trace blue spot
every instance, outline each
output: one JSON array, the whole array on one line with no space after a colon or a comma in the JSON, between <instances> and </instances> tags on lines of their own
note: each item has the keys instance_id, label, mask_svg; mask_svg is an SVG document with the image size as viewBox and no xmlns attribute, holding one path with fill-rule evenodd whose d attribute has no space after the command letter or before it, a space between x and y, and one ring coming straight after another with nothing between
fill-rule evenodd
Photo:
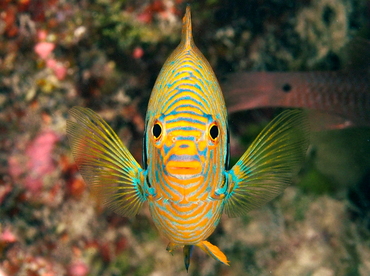
<instances>
[{"instance_id":1,"label":"blue spot","mask_svg":"<svg viewBox=\"0 0 370 276\"><path fill-rule=\"evenodd\" d=\"M173 146L171 146L169 147L164 144L163 147L164 154L167 155L169 151L170 151Z\"/></svg>"},{"instance_id":2,"label":"blue spot","mask_svg":"<svg viewBox=\"0 0 370 276\"><path fill-rule=\"evenodd\" d=\"M207 214L205 216L206 218L211 219L213 217L213 213L212 210L209 210Z\"/></svg>"}]
</instances>

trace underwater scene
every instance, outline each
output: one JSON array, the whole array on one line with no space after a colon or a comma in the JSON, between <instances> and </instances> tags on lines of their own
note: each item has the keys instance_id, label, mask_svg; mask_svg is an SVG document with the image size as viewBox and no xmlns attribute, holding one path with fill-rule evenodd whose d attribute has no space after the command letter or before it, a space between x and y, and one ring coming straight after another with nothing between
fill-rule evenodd
<instances>
[{"instance_id":1,"label":"underwater scene","mask_svg":"<svg viewBox=\"0 0 370 276\"><path fill-rule=\"evenodd\" d=\"M370 2L366 0L192 0L1 0L0 8L0 276L56 276L171 275L210 276L263 275L286 276L370 276Z\"/></svg>"}]
</instances>

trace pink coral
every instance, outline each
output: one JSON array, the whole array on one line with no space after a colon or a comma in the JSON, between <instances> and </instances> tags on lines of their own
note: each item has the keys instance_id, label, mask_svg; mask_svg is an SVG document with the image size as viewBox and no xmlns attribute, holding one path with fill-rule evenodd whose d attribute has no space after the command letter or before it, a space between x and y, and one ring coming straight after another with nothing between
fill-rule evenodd
<instances>
[{"instance_id":1,"label":"pink coral","mask_svg":"<svg viewBox=\"0 0 370 276\"><path fill-rule=\"evenodd\" d=\"M57 64L57 61L54 59L50 58L46 60L46 66L49 68L54 69Z\"/></svg>"},{"instance_id":2,"label":"pink coral","mask_svg":"<svg viewBox=\"0 0 370 276\"><path fill-rule=\"evenodd\" d=\"M15 179L20 177L24 174L27 174L24 181L24 185L30 192L39 192L43 186L43 180L46 175L54 171L56 167L52 157L52 152L56 143L59 139L55 132L49 131L45 131L38 135L34 140L30 142L26 148L25 153L27 162L25 160L24 155L21 154L10 156L8 161L9 165L9 174Z\"/></svg>"},{"instance_id":3,"label":"pink coral","mask_svg":"<svg viewBox=\"0 0 370 276\"><path fill-rule=\"evenodd\" d=\"M85 276L88 274L89 270L87 265L82 261L75 261L75 262L71 264L68 270L68 275L71 276Z\"/></svg>"},{"instance_id":4,"label":"pink coral","mask_svg":"<svg viewBox=\"0 0 370 276\"><path fill-rule=\"evenodd\" d=\"M26 188L32 191L37 191L41 189L43 184L43 179L45 175L50 173L54 171L56 167L54 163L51 155L54 148L55 144L59 139L55 133L51 131L46 131L37 136L28 146L26 149L26 154L29 158L27 163L28 175L26 178L25 183Z\"/></svg>"},{"instance_id":5,"label":"pink coral","mask_svg":"<svg viewBox=\"0 0 370 276\"><path fill-rule=\"evenodd\" d=\"M34 50L38 55L40 58L44 60L48 58L48 57L52 52L55 48L55 44L50 42L46 42L42 41L42 42L37 43L34 48Z\"/></svg>"},{"instance_id":6,"label":"pink coral","mask_svg":"<svg viewBox=\"0 0 370 276\"><path fill-rule=\"evenodd\" d=\"M17 238L10 229L6 228L0 235L0 242L7 243L13 243L17 241Z\"/></svg>"},{"instance_id":7,"label":"pink coral","mask_svg":"<svg viewBox=\"0 0 370 276\"><path fill-rule=\"evenodd\" d=\"M135 49L134 49L132 54L135 59L140 59L144 54L144 49L143 51L142 47L135 47Z\"/></svg>"},{"instance_id":8,"label":"pink coral","mask_svg":"<svg viewBox=\"0 0 370 276\"><path fill-rule=\"evenodd\" d=\"M65 67L64 64L55 60L56 59L47 59L46 61L46 65L47 67L52 69L55 75L58 79L58 80L62 80L66 77L67 71L66 65Z\"/></svg>"},{"instance_id":9,"label":"pink coral","mask_svg":"<svg viewBox=\"0 0 370 276\"><path fill-rule=\"evenodd\" d=\"M57 63L53 70L55 75L58 79L59 80L63 80L66 76L67 72L67 68L61 63Z\"/></svg>"}]
</instances>

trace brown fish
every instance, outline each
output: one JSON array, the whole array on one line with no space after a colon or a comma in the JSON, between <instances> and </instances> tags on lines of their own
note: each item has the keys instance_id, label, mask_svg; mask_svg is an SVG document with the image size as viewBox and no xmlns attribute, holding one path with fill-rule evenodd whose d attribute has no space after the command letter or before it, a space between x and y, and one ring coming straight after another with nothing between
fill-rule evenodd
<instances>
[{"instance_id":1,"label":"brown fish","mask_svg":"<svg viewBox=\"0 0 370 276\"><path fill-rule=\"evenodd\" d=\"M370 126L370 70L353 70L349 71L297 72L243 72L230 74L222 86L227 104L229 113L245 110L270 107L276 107L299 108L311 109L338 116L345 119L342 125L338 124L338 128L352 126Z\"/></svg>"},{"instance_id":2,"label":"brown fish","mask_svg":"<svg viewBox=\"0 0 370 276\"><path fill-rule=\"evenodd\" d=\"M233 73L227 76L226 80L222 85L229 113L246 110L270 107L302 108L312 110L309 114L315 123L316 130L339 128L344 128L352 126L370 126L370 41L365 39L356 37L344 46L340 53L343 69L339 71L286 72L245 72Z\"/></svg>"}]
</instances>

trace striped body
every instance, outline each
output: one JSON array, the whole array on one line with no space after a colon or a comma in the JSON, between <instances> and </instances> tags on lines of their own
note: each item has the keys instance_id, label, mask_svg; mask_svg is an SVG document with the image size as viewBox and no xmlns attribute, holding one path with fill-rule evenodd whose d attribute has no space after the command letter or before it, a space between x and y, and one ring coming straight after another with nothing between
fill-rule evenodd
<instances>
[{"instance_id":1,"label":"striped body","mask_svg":"<svg viewBox=\"0 0 370 276\"><path fill-rule=\"evenodd\" d=\"M149 207L157 228L176 244L196 244L205 239L212 233L217 225L222 213L222 202L215 194L217 188L222 185L224 178L223 173L225 166L227 151L227 145L226 108L218 82L209 64L193 43L191 36L191 28L187 28L183 36L183 41L165 63L154 87L149 104L146 119L146 134L147 178L156 194L149 199ZM152 133L152 129L155 123L160 123L162 130L161 137L157 140ZM219 129L218 137L213 140L209 133L214 125Z\"/></svg>"}]
</instances>

